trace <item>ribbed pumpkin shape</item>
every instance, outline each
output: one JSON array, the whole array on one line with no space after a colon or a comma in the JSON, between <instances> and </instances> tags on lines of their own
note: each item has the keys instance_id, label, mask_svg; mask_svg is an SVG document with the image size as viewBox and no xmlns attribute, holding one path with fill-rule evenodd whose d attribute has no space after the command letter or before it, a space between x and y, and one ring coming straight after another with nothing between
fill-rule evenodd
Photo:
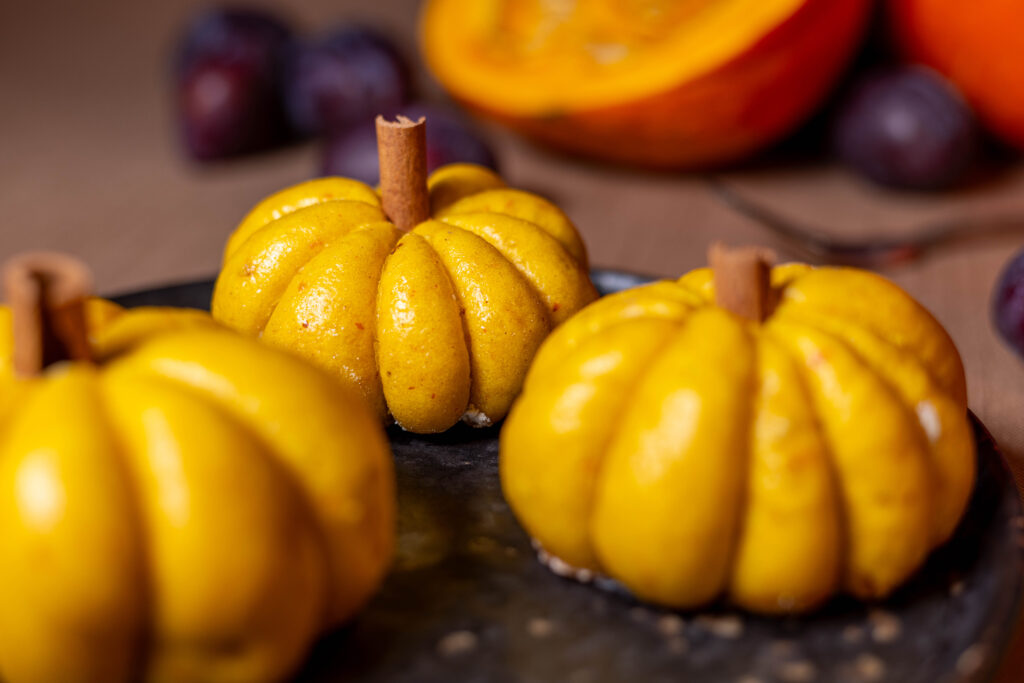
<instances>
[{"instance_id":1,"label":"ribbed pumpkin shape","mask_svg":"<svg viewBox=\"0 0 1024 683\"><path fill-rule=\"evenodd\" d=\"M432 218L405 234L386 220L376 193L364 183L339 177L309 181L270 196L254 208L230 238L211 307L215 318L231 327L302 355L355 388L382 418L389 414L405 429L417 432L442 432L461 418L480 426L502 419L519 390L535 352L550 330L597 296L588 276L586 252L574 226L560 209L538 196L505 187L499 176L482 167L461 164L440 168L428 179Z\"/></svg>"},{"instance_id":2,"label":"ribbed pumpkin shape","mask_svg":"<svg viewBox=\"0 0 1024 683\"><path fill-rule=\"evenodd\" d=\"M710 270L697 270L675 282L660 282L610 296L588 307L557 330L543 346L502 432L500 463L503 490L520 521L545 550L571 565L613 576L641 598L674 607L695 607L723 596L744 608L769 613L808 610L839 591L870 600L887 595L918 568L932 549L949 538L965 509L975 477L974 443L967 415L964 371L956 349L943 328L914 300L886 279L859 270L786 265L770 273L781 302L762 324L750 322L716 306Z\"/></svg>"},{"instance_id":3,"label":"ribbed pumpkin shape","mask_svg":"<svg viewBox=\"0 0 1024 683\"><path fill-rule=\"evenodd\" d=\"M205 313L146 308L124 313L111 303L93 301L88 308L98 364L62 362L33 379L14 379L11 370L11 315L0 306L0 609L0 673L5 681L83 681L252 682L281 680L298 666L314 640L327 629L350 617L375 591L393 554L395 516L394 485L389 449L378 421L353 394L304 362L221 328Z\"/></svg>"}]
</instances>

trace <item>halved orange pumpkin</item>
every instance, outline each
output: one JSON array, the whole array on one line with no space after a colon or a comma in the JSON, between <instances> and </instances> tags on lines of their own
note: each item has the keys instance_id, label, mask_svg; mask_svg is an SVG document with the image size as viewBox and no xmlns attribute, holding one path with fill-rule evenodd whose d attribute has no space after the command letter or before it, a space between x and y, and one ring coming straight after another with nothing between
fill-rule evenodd
<instances>
[{"instance_id":1,"label":"halved orange pumpkin","mask_svg":"<svg viewBox=\"0 0 1024 683\"><path fill-rule=\"evenodd\" d=\"M429 0L422 17L422 45L428 64L438 79L460 102L541 142L591 157L657 167L681 167L718 163L740 157L784 135L807 116L827 92L858 42L870 5L869 0L588 0L584 2L537 0Z\"/></svg>"},{"instance_id":2,"label":"halved orange pumpkin","mask_svg":"<svg viewBox=\"0 0 1024 683\"><path fill-rule=\"evenodd\" d=\"M896 44L907 59L928 65L955 83L989 129L1019 149L1024 150L1024 72L1020 67L1021 50L1018 35L1024 23L1024 3L1014 0L890 0L886 4Z\"/></svg>"}]
</instances>

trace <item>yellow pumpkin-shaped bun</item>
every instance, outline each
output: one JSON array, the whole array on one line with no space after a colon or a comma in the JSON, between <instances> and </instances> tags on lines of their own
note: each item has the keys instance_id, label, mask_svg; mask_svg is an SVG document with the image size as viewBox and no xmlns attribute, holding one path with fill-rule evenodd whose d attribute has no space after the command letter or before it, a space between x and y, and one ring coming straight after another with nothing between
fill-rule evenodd
<instances>
[{"instance_id":1,"label":"yellow pumpkin-shaped bun","mask_svg":"<svg viewBox=\"0 0 1024 683\"><path fill-rule=\"evenodd\" d=\"M769 270L743 251L721 254L721 267L694 271L674 282L662 281L605 297L569 320L544 343L501 433L500 471L504 494L524 527L547 552L570 565L616 578L641 599L678 608L696 607L721 597L752 611L773 613L809 610L840 591L868 600L885 597L920 566L930 551L951 536L967 504L975 476L974 442L967 412L964 370L952 340L933 317L897 286L873 273L846 268L785 265ZM738 311L735 283L761 272L761 291L746 302L778 302L767 316Z\"/></svg>"},{"instance_id":2,"label":"yellow pumpkin-shaped bun","mask_svg":"<svg viewBox=\"0 0 1024 683\"><path fill-rule=\"evenodd\" d=\"M85 681L278 681L296 669L319 634L353 615L377 589L393 553L395 520L394 483L389 448L378 419L336 381L300 360L222 328L207 313L154 308L125 311L110 302L91 300L84 307L90 336L76 348L92 360L58 361L25 377L16 367L25 363L24 330L32 324L15 304L0 308L0 603L0 676L5 681Z\"/></svg>"},{"instance_id":3,"label":"yellow pumpkin-shaped bun","mask_svg":"<svg viewBox=\"0 0 1024 683\"><path fill-rule=\"evenodd\" d=\"M301 355L356 389L379 416L391 415L402 428L420 433L444 431L462 418L475 425L488 425L502 418L517 395L534 354L550 330L597 296L588 276L586 251L576 229L562 211L540 196L506 187L496 174L479 166L460 164L440 168L429 177L429 216L418 217L404 230L387 220L380 197L368 185L344 178L322 178L291 187L265 199L249 213L230 238L212 302L213 316L228 326Z\"/></svg>"}]
</instances>

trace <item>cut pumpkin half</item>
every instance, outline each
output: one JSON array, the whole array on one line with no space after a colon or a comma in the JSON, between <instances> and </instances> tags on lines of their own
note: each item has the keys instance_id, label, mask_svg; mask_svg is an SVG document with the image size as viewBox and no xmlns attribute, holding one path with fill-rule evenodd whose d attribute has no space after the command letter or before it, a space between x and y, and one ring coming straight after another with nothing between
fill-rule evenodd
<instances>
[{"instance_id":1,"label":"cut pumpkin half","mask_svg":"<svg viewBox=\"0 0 1024 683\"><path fill-rule=\"evenodd\" d=\"M429 66L443 85L464 104L545 143L595 157L653 166L686 166L726 161L764 145L798 124L825 95L857 43L870 4L864 0L495 0L429 0L422 20L422 44Z\"/></svg>"}]
</instances>

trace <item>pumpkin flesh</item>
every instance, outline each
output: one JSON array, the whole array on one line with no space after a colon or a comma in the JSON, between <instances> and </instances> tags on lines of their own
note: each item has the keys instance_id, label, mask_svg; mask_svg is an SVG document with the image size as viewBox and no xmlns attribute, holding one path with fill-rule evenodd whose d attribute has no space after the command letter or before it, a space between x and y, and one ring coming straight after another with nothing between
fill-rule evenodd
<instances>
[{"instance_id":1,"label":"pumpkin flesh","mask_svg":"<svg viewBox=\"0 0 1024 683\"><path fill-rule=\"evenodd\" d=\"M422 15L421 40L426 61L439 81L463 104L543 143L596 158L653 167L674 168L718 164L742 157L780 137L806 118L826 94L855 49L871 5L865 0L692 0L687 2L602 0L560 3L537 0L490 0L473 4L454 0L430 0Z\"/></svg>"},{"instance_id":2,"label":"pumpkin flesh","mask_svg":"<svg viewBox=\"0 0 1024 683\"><path fill-rule=\"evenodd\" d=\"M458 85L457 92L514 115L539 116L601 107L653 95L714 70L748 48L794 13L807 0L595 0L558 4L544 0L486 0L470 3L453 0L434 0L425 8L424 37L432 67Z\"/></svg>"}]
</instances>

